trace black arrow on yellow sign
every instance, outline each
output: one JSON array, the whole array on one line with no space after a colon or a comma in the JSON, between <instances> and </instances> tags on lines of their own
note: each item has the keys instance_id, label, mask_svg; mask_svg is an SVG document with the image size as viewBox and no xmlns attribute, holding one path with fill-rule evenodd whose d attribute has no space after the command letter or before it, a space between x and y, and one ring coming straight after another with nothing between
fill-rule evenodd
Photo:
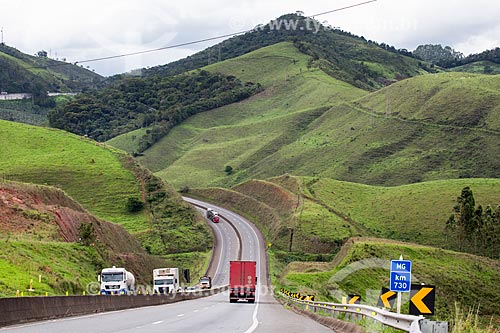
<instances>
[{"instance_id":1,"label":"black arrow on yellow sign","mask_svg":"<svg viewBox=\"0 0 500 333\"><path fill-rule=\"evenodd\" d=\"M411 284L410 300L409 313L413 315L434 315L435 295L435 286L427 285L421 285Z\"/></svg>"},{"instance_id":2,"label":"black arrow on yellow sign","mask_svg":"<svg viewBox=\"0 0 500 333\"><path fill-rule=\"evenodd\" d=\"M384 307L390 309L393 307L395 300L397 296L397 293L389 290L389 289L383 287L380 296L378 300L377 306L382 307Z\"/></svg>"},{"instance_id":3,"label":"black arrow on yellow sign","mask_svg":"<svg viewBox=\"0 0 500 333\"><path fill-rule=\"evenodd\" d=\"M361 300L361 296L360 295L350 294L347 296L349 297L348 302L348 304L360 304Z\"/></svg>"}]
</instances>

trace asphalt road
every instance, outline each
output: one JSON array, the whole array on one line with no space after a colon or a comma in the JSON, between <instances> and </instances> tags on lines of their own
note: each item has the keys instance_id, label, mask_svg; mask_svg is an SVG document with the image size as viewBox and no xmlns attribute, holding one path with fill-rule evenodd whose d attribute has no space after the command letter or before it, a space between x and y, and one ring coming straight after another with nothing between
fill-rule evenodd
<instances>
[{"instance_id":1,"label":"asphalt road","mask_svg":"<svg viewBox=\"0 0 500 333\"><path fill-rule=\"evenodd\" d=\"M241 234L242 246L241 260L257 260L258 292L255 304L243 303L229 303L228 292L199 299L158 306L147 307L61 319L8 327L0 331L40 333L44 332L69 332L73 333L86 332L204 332L292 332L332 332L329 329L308 318L304 317L282 307L274 298L269 290L265 248L265 243L259 231L246 219L222 208L185 198L186 200L214 208L231 221ZM223 219L219 224L212 223L218 244L216 253L215 272L213 279L213 285L226 285L228 280L229 260L236 260L239 243L233 228Z\"/></svg>"}]
</instances>

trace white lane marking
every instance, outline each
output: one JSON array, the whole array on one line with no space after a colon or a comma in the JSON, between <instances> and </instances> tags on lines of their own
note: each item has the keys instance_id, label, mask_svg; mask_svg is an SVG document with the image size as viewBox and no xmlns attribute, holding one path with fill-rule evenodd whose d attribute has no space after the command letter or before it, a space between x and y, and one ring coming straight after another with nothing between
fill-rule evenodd
<instances>
[{"instance_id":1,"label":"white lane marking","mask_svg":"<svg viewBox=\"0 0 500 333\"><path fill-rule=\"evenodd\" d=\"M197 309L192 312L196 313L200 311L199 310Z\"/></svg>"},{"instance_id":2,"label":"white lane marking","mask_svg":"<svg viewBox=\"0 0 500 333\"><path fill-rule=\"evenodd\" d=\"M162 319L161 321L157 321L152 323L152 325L155 325L160 324L164 322Z\"/></svg>"},{"instance_id":3,"label":"white lane marking","mask_svg":"<svg viewBox=\"0 0 500 333\"><path fill-rule=\"evenodd\" d=\"M223 261L224 247L224 241L225 241L223 236L222 233L219 228L215 228L219 234L220 235L221 243L221 248L219 258L219 262L218 262L216 270L214 280L217 275L218 277L221 262Z\"/></svg>"},{"instance_id":4,"label":"white lane marking","mask_svg":"<svg viewBox=\"0 0 500 333\"><path fill-rule=\"evenodd\" d=\"M184 316L184 314L179 314L176 316L180 317Z\"/></svg>"},{"instance_id":5,"label":"white lane marking","mask_svg":"<svg viewBox=\"0 0 500 333\"><path fill-rule=\"evenodd\" d=\"M258 318L257 320L257 315L259 304L259 293L256 301L257 303L253 312L252 321L253 321L252 326L245 331L245 333L252 333L257 327L259 323Z\"/></svg>"}]
</instances>

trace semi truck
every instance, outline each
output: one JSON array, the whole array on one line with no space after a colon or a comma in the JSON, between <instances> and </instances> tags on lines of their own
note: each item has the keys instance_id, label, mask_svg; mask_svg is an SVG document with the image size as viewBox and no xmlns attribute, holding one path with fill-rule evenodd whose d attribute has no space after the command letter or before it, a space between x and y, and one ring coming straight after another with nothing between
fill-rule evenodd
<instances>
[{"instance_id":1,"label":"semi truck","mask_svg":"<svg viewBox=\"0 0 500 333\"><path fill-rule=\"evenodd\" d=\"M153 285L154 293L164 294L168 293L172 293L177 291L179 287L179 268L160 268L153 270Z\"/></svg>"},{"instance_id":2,"label":"semi truck","mask_svg":"<svg viewBox=\"0 0 500 333\"><path fill-rule=\"evenodd\" d=\"M230 290L229 299L232 304L240 300L249 302L254 304L256 296L256 286L257 282L256 269L256 261L230 261L230 275L229 286Z\"/></svg>"},{"instance_id":3,"label":"semi truck","mask_svg":"<svg viewBox=\"0 0 500 333\"><path fill-rule=\"evenodd\" d=\"M101 294L106 295L111 295L115 294L118 295L127 294L134 291L135 285L135 278L133 274L124 268L118 268L114 266L112 268L106 268L102 269L101 274L97 277L101 284Z\"/></svg>"},{"instance_id":4,"label":"semi truck","mask_svg":"<svg viewBox=\"0 0 500 333\"><path fill-rule=\"evenodd\" d=\"M220 220L219 213L210 208L207 208L207 210L206 217L210 220L215 223L218 223Z\"/></svg>"},{"instance_id":5,"label":"semi truck","mask_svg":"<svg viewBox=\"0 0 500 333\"><path fill-rule=\"evenodd\" d=\"M201 276L199 282L200 289L211 289L212 286L211 277L207 276Z\"/></svg>"}]
</instances>

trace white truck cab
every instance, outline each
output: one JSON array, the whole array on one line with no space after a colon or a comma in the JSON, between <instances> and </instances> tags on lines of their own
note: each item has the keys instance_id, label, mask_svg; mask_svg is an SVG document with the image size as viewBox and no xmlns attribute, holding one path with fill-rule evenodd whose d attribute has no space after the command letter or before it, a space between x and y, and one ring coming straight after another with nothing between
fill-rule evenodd
<instances>
[{"instance_id":1,"label":"white truck cab","mask_svg":"<svg viewBox=\"0 0 500 333\"><path fill-rule=\"evenodd\" d=\"M104 268L101 272L98 279L101 283L101 294L106 295L118 294L117 295L127 294L134 291L135 283L135 278L133 274L129 272L124 268L117 268L114 266L111 268Z\"/></svg>"}]
</instances>

